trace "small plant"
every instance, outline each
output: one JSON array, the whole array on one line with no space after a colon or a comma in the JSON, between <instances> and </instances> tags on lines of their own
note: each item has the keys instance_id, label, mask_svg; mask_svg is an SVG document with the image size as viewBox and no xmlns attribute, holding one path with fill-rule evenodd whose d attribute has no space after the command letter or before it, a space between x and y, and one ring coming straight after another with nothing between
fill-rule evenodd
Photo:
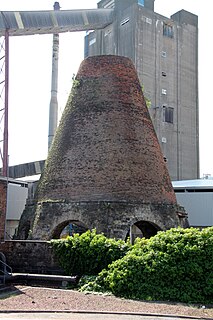
<instances>
[{"instance_id":1,"label":"small plant","mask_svg":"<svg viewBox=\"0 0 213 320\"><path fill-rule=\"evenodd\" d=\"M149 109L151 106L151 100L145 96L144 97L146 104L147 108ZM145 88L144 90L144 86L142 83L141 87L143 94L144 92Z\"/></svg>"},{"instance_id":2,"label":"small plant","mask_svg":"<svg viewBox=\"0 0 213 320\"><path fill-rule=\"evenodd\" d=\"M134 299L155 300L166 300L190 303L213 303L213 227L200 230L194 228L186 229L171 229L165 232L160 232L155 236L149 239L138 239L124 257L112 263L109 268L101 271L95 280L82 288L83 290L108 291L118 296Z\"/></svg>"},{"instance_id":3,"label":"small plant","mask_svg":"<svg viewBox=\"0 0 213 320\"><path fill-rule=\"evenodd\" d=\"M76 75L74 74L73 73L72 80L72 88L74 89L80 86L80 80L76 79Z\"/></svg>"},{"instance_id":4,"label":"small plant","mask_svg":"<svg viewBox=\"0 0 213 320\"><path fill-rule=\"evenodd\" d=\"M97 234L96 230L88 231L80 235L75 233L72 237L68 237L64 240L52 240L51 242L55 253L57 257L59 262L63 268L67 275L72 275L97 275L102 269L107 268L109 264L118 259L124 256L130 248L130 244L125 242L121 240L110 239L106 238L103 234Z\"/></svg>"}]
</instances>

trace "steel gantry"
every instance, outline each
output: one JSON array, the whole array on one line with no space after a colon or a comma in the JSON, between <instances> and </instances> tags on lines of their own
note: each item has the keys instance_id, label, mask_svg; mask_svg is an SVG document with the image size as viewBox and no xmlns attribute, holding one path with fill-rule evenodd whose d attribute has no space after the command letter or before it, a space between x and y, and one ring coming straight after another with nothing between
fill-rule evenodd
<instances>
[{"instance_id":1,"label":"steel gantry","mask_svg":"<svg viewBox=\"0 0 213 320\"><path fill-rule=\"evenodd\" d=\"M0 48L0 158L2 162L2 169L0 174L4 176L8 176L8 102L9 80L9 36L21 36L39 34L57 34L66 32L83 31L102 29L113 22L114 10L112 9L84 9L82 10L62 10L40 11L0 11L0 41L1 39Z\"/></svg>"},{"instance_id":2,"label":"steel gantry","mask_svg":"<svg viewBox=\"0 0 213 320\"><path fill-rule=\"evenodd\" d=\"M0 155L2 163L2 174L3 176L7 176L8 164L8 105L9 71L9 35L7 30L5 30L4 37L0 38L1 43L0 44Z\"/></svg>"}]
</instances>

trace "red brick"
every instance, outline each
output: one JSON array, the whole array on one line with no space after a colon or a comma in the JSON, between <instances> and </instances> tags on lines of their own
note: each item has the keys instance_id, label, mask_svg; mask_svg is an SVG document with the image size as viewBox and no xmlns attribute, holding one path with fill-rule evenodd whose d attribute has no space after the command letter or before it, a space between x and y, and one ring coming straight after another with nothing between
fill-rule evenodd
<instances>
[{"instance_id":1,"label":"red brick","mask_svg":"<svg viewBox=\"0 0 213 320\"><path fill-rule=\"evenodd\" d=\"M50 200L87 201L139 201L151 203L161 203L176 204L176 199L153 125L148 112L135 69L130 59L117 56L97 56L88 58L82 62L77 75L72 100L69 99L49 155L37 194L38 200Z\"/></svg>"}]
</instances>

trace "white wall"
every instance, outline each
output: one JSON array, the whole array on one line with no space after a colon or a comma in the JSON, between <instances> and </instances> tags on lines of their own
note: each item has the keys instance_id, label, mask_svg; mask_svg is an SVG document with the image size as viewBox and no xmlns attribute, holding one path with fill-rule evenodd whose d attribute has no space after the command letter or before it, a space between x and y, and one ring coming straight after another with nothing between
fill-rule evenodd
<instances>
[{"instance_id":1,"label":"white wall","mask_svg":"<svg viewBox=\"0 0 213 320\"><path fill-rule=\"evenodd\" d=\"M180 192L176 193L177 202L184 207L188 214L188 217L190 226L202 226L204 227L209 226L213 226L213 192L184 192L178 193Z\"/></svg>"},{"instance_id":2,"label":"white wall","mask_svg":"<svg viewBox=\"0 0 213 320\"><path fill-rule=\"evenodd\" d=\"M7 210L6 219L9 220L19 220L22 213L24 209L26 201L28 194L28 190L27 186L22 186L18 184L9 183L8 186L7 205Z\"/></svg>"}]
</instances>

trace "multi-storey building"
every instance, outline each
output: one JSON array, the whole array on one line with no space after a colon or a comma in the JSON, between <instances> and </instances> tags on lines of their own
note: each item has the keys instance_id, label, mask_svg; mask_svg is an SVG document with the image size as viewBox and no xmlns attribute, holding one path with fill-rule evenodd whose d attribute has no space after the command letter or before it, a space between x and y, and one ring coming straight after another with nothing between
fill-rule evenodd
<instances>
[{"instance_id":1,"label":"multi-storey building","mask_svg":"<svg viewBox=\"0 0 213 320\"><path fill-rule=\"evenodd\" d=\"M85 57L93 55L113 54L130 57L134 63L146 97L151 101L149 110L169 171L172 180L194 179L199 177L199 139L198 106L198 17L192 13L182 10L174 14L169 18L154 12L154 0L101 0L98 4L98 8L114 8L114 22L104 29L89 33L85 38Z\"/></svg>"}]
</instances>

